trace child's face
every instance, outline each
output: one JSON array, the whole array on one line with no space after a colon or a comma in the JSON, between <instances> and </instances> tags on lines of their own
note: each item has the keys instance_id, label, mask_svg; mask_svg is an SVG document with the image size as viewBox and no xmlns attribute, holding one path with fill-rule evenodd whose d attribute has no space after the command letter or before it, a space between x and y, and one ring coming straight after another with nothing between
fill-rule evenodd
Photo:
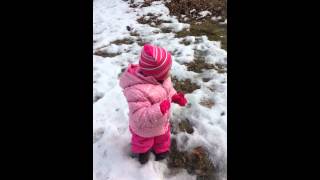
<instances>
[{"instance_id":1,"label":"child's face","mask_svg":"<svg viewBox=\"0 0 320 180\"><path fill-rule=\"evenodd\" d=\"M168 79L166 78L170 77L170 69L167 74L164 79Z\"/></svg>"},{"instance_id":2,"label":"child's face","mask_svg":"<svg viewBox=\"0 0 320 180\"><path fill-rule=\"evenodd\" d=\"M157 79L163 81L167 79L169 76L170 78L170 69L165 76L161 79Z\"/></svg>"}]
</instances>

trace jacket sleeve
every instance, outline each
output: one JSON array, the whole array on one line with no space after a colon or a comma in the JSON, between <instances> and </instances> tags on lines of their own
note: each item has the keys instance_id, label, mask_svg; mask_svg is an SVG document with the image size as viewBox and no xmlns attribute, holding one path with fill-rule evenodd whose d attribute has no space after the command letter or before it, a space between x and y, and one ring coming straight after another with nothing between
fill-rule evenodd
<instances>
[{"instance_id":1,"label":"jacket sleeve","mask_svg":"<svg viewBox=\"0 0 320 180\"><path fill-rule=\"evenodd\" d=\"M172 101L172 96L176 94L177 92L174 88L172 82L171 81L171 77L169 83L170 84L170 88L169 95L170 100Z\"/></svg>"},{"instance_id":2,"label":"jacket sleeve","mask_svg":"<svg viewBox=\"0 0 320 180\"><path fill-rule=\"evenodd\" d=\"M130 88L130 89L124 92L125 95L127 99L129 107L129 111L131 115L133 120L135 120L139 127L152 127L160 125L164 123L165 122L163 122L165 118L161 118L166 114L163 115L160 109L160 102L158 103L153 104L149 101L147 96L143 92L138 89L134 88Z\"/></svg>"}]
</instances>

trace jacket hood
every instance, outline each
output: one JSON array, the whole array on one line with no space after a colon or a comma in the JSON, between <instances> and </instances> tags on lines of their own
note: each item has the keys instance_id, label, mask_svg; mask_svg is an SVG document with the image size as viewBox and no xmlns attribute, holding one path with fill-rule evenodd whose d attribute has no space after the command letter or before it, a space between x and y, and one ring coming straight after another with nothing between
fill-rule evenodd
<instances>
[{"instance_id":1,"label":"jacket hood","mask_svg":"<svg viewBox=\"0 0 320 180\"><path fill-rule=\"evenodd\" d=\"M129 64L128 68L125 71L121 76L120 79L120 86L124 89L128 87L133 86L139 84L153 84L157 85L160 84L153 76L148 76L146 77L139 73L140 72L140 68L139 65L135 64Z\"/></svg>"}]
</instances>

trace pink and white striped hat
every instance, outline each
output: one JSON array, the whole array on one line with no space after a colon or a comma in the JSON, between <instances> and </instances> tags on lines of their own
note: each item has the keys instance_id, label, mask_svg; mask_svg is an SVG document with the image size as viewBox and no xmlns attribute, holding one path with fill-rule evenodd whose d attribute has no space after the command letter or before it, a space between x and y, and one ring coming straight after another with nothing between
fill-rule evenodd
<instances>
[{"instance_id":1,"label":"pink and white striped hat","mask_svg":"<svg viewBox=\"0 0 320 180\"><path fill-rule=\"evenodd\" d=\"M163 78L168 74L166 73L170 70L172 63L171 54L168 52L163 48L148 44L145 44L141 52L139 63L142 73L146 76L152 76L156 78L158 80L163 80Z\"/></svg>"}]
</instances>

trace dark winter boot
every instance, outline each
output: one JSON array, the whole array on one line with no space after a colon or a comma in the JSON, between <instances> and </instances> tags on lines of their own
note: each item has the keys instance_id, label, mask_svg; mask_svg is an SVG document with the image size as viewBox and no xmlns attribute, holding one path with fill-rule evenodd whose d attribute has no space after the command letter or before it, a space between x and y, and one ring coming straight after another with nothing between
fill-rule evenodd
<instances>
[{"instance_id":1,"label":"dark winter boot","mask_svg":"<svg viewBox=\"0 0 320 180\"><path fill-rule=\"evenodd\" d=\"M168 157L169 153L169 151L167 151L162 153L156 154L155 152L156 159L154 160L158 161L162 160Z\"/></svg>"},{"instance_id":2,"label":"dark winter boot","mask_svg":"<svg viewBox=\"0 0 320 180\"><path fill-rule=\"evenodd\" d=\"M150 155L150 151L145 152L147 153L142 153L138 154L138 159L141 164L144 164L148 162Z\"/></svg>"}]
</instances>

